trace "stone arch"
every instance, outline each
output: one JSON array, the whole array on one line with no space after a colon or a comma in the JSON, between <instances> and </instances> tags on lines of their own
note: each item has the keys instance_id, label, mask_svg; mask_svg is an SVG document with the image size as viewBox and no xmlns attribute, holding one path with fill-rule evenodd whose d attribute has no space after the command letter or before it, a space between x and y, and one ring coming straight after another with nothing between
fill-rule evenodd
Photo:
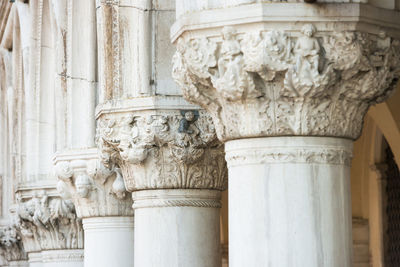
<instances>
[{"instance_id":1,"label":"stone arch","mask_svg":"<svg viewBox=\"0 0 400 267\"><path fill-rule=\"evenodd\" d=\"M386 139L393 152L397 165L400 166L400 104L400 84L399 84L395 93L389 100L376 106L372 107L368 113L369 115L374 121L376 123Z\"/></svg>"}]
</instances>

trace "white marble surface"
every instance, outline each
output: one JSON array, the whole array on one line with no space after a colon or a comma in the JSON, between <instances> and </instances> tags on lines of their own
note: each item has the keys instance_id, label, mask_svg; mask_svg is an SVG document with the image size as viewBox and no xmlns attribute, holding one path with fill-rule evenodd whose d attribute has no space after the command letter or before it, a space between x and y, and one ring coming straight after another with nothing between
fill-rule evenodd
<instances>
[{"instance_id":1,"label":"white marble surface","mask_svg":"<svg viewBox=\"0 0 400 267\"><path fill-rule=\"evenodd\" d=\"M216 190L187 190L174 189L170 190L154 190L138 191L133 193L135 212L135 261L134 266L153 267L170 267L174 266L189 267L221 267L220 248L220 215L219 208L206 206L218 205L220 198L220 192ZM195 206L202 205L203 207Z\"/></svg>"},{"instance_id":2,"label":"white marble surface","mask_svg":"<svg viewBox=\"0 0 400 267\"><path fill-rule=\"evenodd\" d=\"M83 261L83 253L84 255L83 249L70 249L66 250L52 250L42 251L42 260L43 262L42 267L82 267L84 266Z\"/></svg>"},{"instance_id":3,"label":"white marble surface","mask_svg":"<svg viewBox=\"0 0 400 267\"><path fill-rule=\"evenodd\" d=\"M108 267L112 266L125 267L132 267L133 265L134 226L133 217L126 217L121 216L117 217L95 217L83 219L83 225L85 234L84 255L84 267Z\"/></svg>"},{"instance_id":4,"label":"white marble surface","mask_svg":"<svg viewBox=\"0 0 400 267\"><path fill-rule=\"evenodd\" d=\"M230 241L229 262L231 267L254 266L276 266L283 267L296 266L319 267L351 267L352 254L350 184L350 170L348 159L343 160L342 156L351 152L352 142L346 139L314 137L271 137L267 138L244 139L227 142L225 147L229 171L229 235Z\"/></svg>"},{"instance_id":5,"label":"white marble surface","mask_svg":"<svg viewBox=\"0 0 400 267\"><path fill-rule=\"evenodd\" d=\"M22 260L20 261L9 261L8 264L9 267L28 267L29 265L28 261Z\"/></svg>"},{"instance_id":6,"label":"white marble surface","mask_svg":"<svg viewBox=\"0 0 400 267\"><path fill-rule=\"evenodd\" d=\"M30 252L32 253L28 253L28 257L29 267L43 267L42 257L41 252Z\"/></svg>"}]
</instances>

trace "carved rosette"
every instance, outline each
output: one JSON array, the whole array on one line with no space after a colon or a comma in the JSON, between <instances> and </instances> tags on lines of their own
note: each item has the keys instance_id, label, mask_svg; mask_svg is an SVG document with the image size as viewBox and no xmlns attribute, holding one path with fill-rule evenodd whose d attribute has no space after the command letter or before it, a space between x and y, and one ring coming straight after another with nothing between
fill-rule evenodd
<instances>
[{"instance_id":1,"label":"carved rosette","mask_svg":"<svg viewBox=\"0 0 400 267\"><path fill-rule=\"evenodd\" d=\"M183 111L155 111L132 113L124 113L104 114L98 120L97 144L101 152L101 157L105 166L111 168L120 167L127 190L131 192L146 189L208 189L225 190L227 185L227 171L222 144L217 140L214 126L211 118L204 111L185 110Z\"/></svg>"},{"instance_id":2,"label":"carved rosette","mask_svg":"<svg viewBox=\"0 0 400 267\"><path fill-rule=\"evenodd\" d=\"M121 171L119 168L108 169L100 162L96 148L91 149L77 150L57 154L54 161L55 165L55 172L59 180L58 187L58 191L64 199L71 199L74 201L78 217L81 218L105 216L132 216L133 214L131 198L126 190Z\"/></svg>"},{"instance_id":3,"label":"carved rosette","mask_svg":"<svg viewBox=\"0 0 400 267\"><path fill-rule=\"evenodd\" d=\"M0 253L3 257L3 258L9 262L12 261L18 261L25 260L27 259L27 255L23 247L22 241L20 236L17 230L14 226L7 226L0 228Z\"/></svg>"},{"instance_id":4,"label":"carved rosette","mask_svg":"<svg viewBox=\"0 0 400 267\"><path fill-rule=\"evenodd\" d=\"M14 226L22 240L24 247L27 252L31 252L44 250L65 249L83 249L83 230L81 221L76 214L74 204L71 200L64 200L59 197L49 196L45 190L35 192L31 198L23 200L17 196L18 202L14 214Z\"/></svg>"},{"instance_id":5,"label":"carved rosette","mask_svg":"<svg viewBox=\"0 0 400 267\"><path fill-rule=\"evenodd\" d=\"M400 74L400 42L389 37L382 31L377 35L353 31L343 32L317 32L313 24L305 24L300 31L292 31L288 32L271 30L242 33L237 33L233 27L224 27L220 37L194 38L188 35L177 40L177 51L173 59L173 77L181 87L186 99L201 106L209 112L213 118L219 139L223 141L242 138L269 136L329 136L356 139L360 134L364 116L369 106L383 101L394 88Z\"/></svg>"}]
</instances>

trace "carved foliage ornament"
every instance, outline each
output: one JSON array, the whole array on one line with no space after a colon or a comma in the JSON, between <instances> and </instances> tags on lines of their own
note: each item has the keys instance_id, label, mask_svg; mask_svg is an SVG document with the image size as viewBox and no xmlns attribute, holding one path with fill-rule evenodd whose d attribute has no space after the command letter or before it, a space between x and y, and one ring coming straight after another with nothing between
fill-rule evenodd
<instances>
[{"instance_id":1,"label":"carved foliage ornament","mask_svg":"<svg viewBox=\"0 0 400 267\"><path fill-rule=\"evenodd\" d=\"M55 172L59 179L58 191L64 200L73 199L77 210L77 213L80 218L84 217L103 216L128 216L134 214L131 208L132 200L127 193L120 168L107 169L98 159L91 159L80 162L79 168L72 167L73 163L66 161L58 162L55 167Z\"/></svg>"},{"instance_id":2,"label":"carved foliage ornament","mask_svg":"<svg viewBox=\"0 0 400 267\"><path fill-rule=\"evenodd\" d=\"M27 256L25 252L22 244L20 235L18 233L16 228L12 226L8 226L0 228L0 253L3 257L5 259L8 261L14 261L23 260L27 259Z\"/></svg>"},{"instance_id":3,"label":"carved foliage ornament","mask_svg":"<svg viewBox=\"0 0 400 267\"><path fill-rule=\"evenodd\" d=\"M97 142L101 152L101 157L104 165L110 168L117 166L121 169L127 190L132 191L143 189L172 188L195 188L225 190L226 184L227 170L222 146L217 140L214 127L210 117L201 112L195 111L182 111L180 115L175 113L163 115L143 115L137 116L130 114L104 116L99 119Z\"/></svg>"},{"instance_id":4,"label":"carved foliage ornament","mask_svg":"<svg viewBox=\"0 0 400 267\"><path fill-rule=\"evenodd\" d=\"M74 205L71 200L64 200L58 197L48 197L45 192L39 192L30 199L24 202L19 201L15 216L15 226L24 243L25 248L28 252L39 249L43 250L56 249L76 249L83 248L83 231L81 221L76 215Z\"/></svg>"},{"instance_id":5,"label":"carved foliage ornament","mask_svg":"<svg viewBox=\"0 0 400 267\"><path fill-rule=\"evenodd\" d=\"M363 116L370 105L383 101L394 88L400 74L400 42L389 37L383 31L378 35L356 32L318 33L312 24L305 24L300 32L264 31L238 35L232 27L223 27L221 39L199 38L185 40L181 37L177 42L177 51L173 59L173 77L180 86L186 99L205 108L213 116L218 136L222 140L261 136L306 135L343 137L355 139L360 134Z\"/></svg>"}]
</instances>

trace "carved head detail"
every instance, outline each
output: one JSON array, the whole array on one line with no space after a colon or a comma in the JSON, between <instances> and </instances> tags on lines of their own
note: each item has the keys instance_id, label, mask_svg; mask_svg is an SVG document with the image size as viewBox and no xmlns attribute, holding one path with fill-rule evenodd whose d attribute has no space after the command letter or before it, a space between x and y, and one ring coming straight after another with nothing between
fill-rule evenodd
<instances>
[{"instance_id":1,"label":"carved head detail","mask_svg":"<svg viewBox=\"0 0 400 267\"><path fill-rule=\"evenodd\" d=\"M91 191L91 182L89 176L84 174L81 174L77 176L75 183L76 190L79 196L83 198L86 198L89 194L90 189Z\"/></svg>"},{"instance_id":2,"label":"carved head detail","mask_svg":"<svg viewBox=\"0 0 400 267\"><path fill-rule=\"evenodd\" d=\"M6 247L10 247L14 245L18 240L17 234L15 230L10 227L6 227L1 235L0 244Z\"/></svg>"},{"instance_id":3,"label":"carved head detail","mask_svg":"<svg viewBox=\"0 0 400 267\"><path fill-rule=\"evenodd\" d=\"M67 181L73 176L73 171L68 162L60 162L56 164L55 169L56 174L60 180Z\"/></svg>"},{"instance_id":4,"label":"carved head detail","mask_svg":"<svg viewBox=\"0 0 400 267\"><path fill-rule=\"evenodd\" d=\"M181 114L183 117L180 122L178 132L183 133L193 134L193 128L191 131L190 126L190 125L198 119L199 115L198 111L194 111L190 110L187 111L183 110L182 109Z\"/></svg>"},{"instance_id":5,"label":"carved head detail","mask_svg":"<svg viewBox=\"0 0 400 267\"><path fill-rule=\"evenodd\" d=\"M176 47L178 52L181 54L184 54L185 52L185 40L184 42L183 38L179 38L177 41Z\"/></svg>"},{"instance_id":6,"label":"carved head detail","mask_svg":"<svg viewBox=\"0 0 400 267\"><path fill-rule=\"evenodd\" d=\"M236 32L234 28L229 26L222 28L222 35L224 40L232 40L234 35Z\"/></svg>"},{"instance_id":7,"label":"carved head detail","mask_svg":"<svg viewBox=\"0 0 400 267\"><path fill-rule=\"evenodd\" d=\"M385 31L384 30L380 30L378 34L378 37L382 39L385 39L387 36Z\"/></svg>"},{"instance_id":8,"label":"carved head detail","mask_svg":"<svg viewBox=\"0 0 400 267\"><path fill-rule=\"evenodd\" d=\"M301 32L305 35L309 37L312 37L316 31L316 29L314 25L310 24L305 24L302 28Z\"/></svg>"},{"instance_id":9,"label":"carved head detail","mask_svg":"<svg viewBox=\"0 0 400 267\"><path fill-rule=\"evenodd\" d=\"M185 119L190 122L194 120L195 116L193 112L191 111L187 111L184 116L185 116Z\"/></svg>"}]
</instances>

